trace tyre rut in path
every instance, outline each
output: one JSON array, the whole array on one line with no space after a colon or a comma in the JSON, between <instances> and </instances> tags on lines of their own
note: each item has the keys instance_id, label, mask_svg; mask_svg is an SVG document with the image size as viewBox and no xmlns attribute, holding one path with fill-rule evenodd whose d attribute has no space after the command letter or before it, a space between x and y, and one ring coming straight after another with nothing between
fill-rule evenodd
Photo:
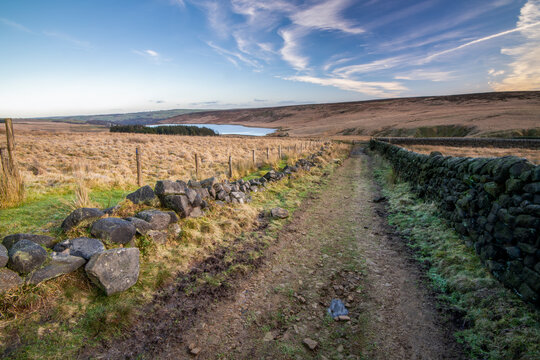
<instances>
[{"instance_id":1,"label":"tyre rut in path","mask_svg":"<svg viewBox=\"0 0 540 360\"><path fill-rule=\"evenodd\" d=\"M436 309L435 302L424 284L422 273L402 241L391 232L383 216L383 206L372 202L376 191L367 156L359 149L354 149L351 157L330 178L323 191L307 199L280 233L278 240L268 251L268 261L250 276L239 280L235 285L234 295L210 305L207 311L198 314L196 324L182 334L182 342L170 343L157 358L170 359L194 358L189 349L196 349L198 359L304 359L308 358L327 359L337 358L360 359L457 359L464 358L459 345L453 340L450 325ZM336 322L326 315L326 309L333 298L343 299L350 311L350 321ZM312 351L302 342L307 338L316 341L318 346Z\"/></svg>"}]
</instances>

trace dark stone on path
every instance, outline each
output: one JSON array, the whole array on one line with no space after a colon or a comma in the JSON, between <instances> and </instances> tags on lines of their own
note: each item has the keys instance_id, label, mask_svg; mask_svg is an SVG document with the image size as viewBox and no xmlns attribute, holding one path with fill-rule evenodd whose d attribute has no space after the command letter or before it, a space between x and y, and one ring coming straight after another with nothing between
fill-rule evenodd
<instances>
[{"instance_id":1,"label":"dark stone on path","mask_svg":"<svg viewBox=\"0 0 540 360\"><path fill-rule=\"evenodd\" d=\"M9 269L5 268L0 268L0 293L11 289L17 287L23 283L23 281L21 277L15 272Z\"/></svg>"},{"instance_id":2,"label":"dark stone on path","mask_svg":"<svg viewBox=\"0 0 540 360\"><path fill-rule=\"evenodd\" d=\"M19 241L14 245L11 248L8 253L9 257L8 267L20 273L28 273L37 268L44 262L47 256L47 252L39 245L31 241L23 239Z\"/></svg>"},{"instance_id":3,"label":"dark stone on path","mask_svg":"<svg viewBox=\"0 0 540 360\"><path fill-rule=\"evenodd\" d=\"M168 208L174 210L178 214L179 214L181 218L185 218L189 216L192 210L192 208L186 195L169 195L164 198L164 205Z\"/></svg>"},{"instance_id":4,"label":"dark stone on path","mask_svg":"<svg viewBox=\"0 0 540 360\"><path fill-rule=\"evenodd\" d=\"M127 290L137 282L139 274L139 249L135 248L118 248L102 252L93 256L87 264L85 270L89 278L109 296L113 294Z\"/></svg>"},{"instance_id":5,"label":"dark stone on path","mask_svg":"<svg viewBox=\"0 0 540 360\"><path fill-rule=\"evenodd\" d=\"M33 284L37 284L43 281L49 280L62 275L70 273L76 270L86 263L85 258L78 256L74 256L67 254L53 253L51 257L51 262L46 266L42 268L37 270L33 273L27 283Z\"/></svg>"},{"instance_id":6,"label":"dark stone on path","mask_svg":"<svg viewBox=\"0 0 540 360\"><path fill-rule=\"evenodd\" d=\"M5 246L0 244L0 268L6 266L6 263L7 265L9 259L8 252L8 251Z\"/></svg>"},{"instance_id":7,"label":"dark stone on path","mask_svg":"<svg viewBox=\"0 0 540 360\"><path fill-rule=\"evenodd\" d=\"M289 214L288 210L282 208L276 207L278 208L273 208L270 213L272 218L276 218L283 219L287 218L289 215Z\"/></svg>"},{"instance_id":8,"label":"dark stone on path","mask_svg":"<svg viewBox=\"0 0 540 360\"><path fill-rule=\"evenodd\" d=\"M86 260L90 259L93 255L100 252L105 251L105 246L101 241L97 239L84 237L79 237L81 238L69 239L57 244L54 248L54 251L59 253L68 250L69 255L74 256L80 257Z\"/></svg>"},{"instance_id":9,"label":"dark stone on path","mask_svg":"<svg viewBox=\"0 0 540 360\"><path fill-rule=\"evenodd\" d=\"M142 219L146 221L151 224L153 230L161 230L166 229L169 224L171 220L171 216L167 213L159 210L145 210L136 214L135 217Z\"/></svg>"},{"instance_id":10,"label":"dark stone on path","mask_svg":"<svg viewBox=\"0 0 540 360\"><path fill-rule=\"evenodd\" d=\"M37 244L52 248L56 240L55 238L45 235L40 235L21 233L9 235L3 238L2 244L6 247L8 251L15 244L21 240L25 239L33 242Z\"/></svg>"},{"instance_id":11,"label":"dark stone on path","mask_svg":"<svg viewBox=\"0 0 540 360\"><path fill-rule=\"evenodd\" d=\"M86 226L105 215L105 213L99 209L95 208L80 208L73 211L63 222L61 226L64 231L66 232L78 226Z\"/></svg>"},{"instance_id":12,"label":"dark stone on path","mask_svg":"<svg viewBox=\"0 0 540 360\"><path fill-rule=\"evenodd\" d=\"M164 180L162 181L157 181L155 187L154 191L157 196L164 197L170 195L186 195L186 187L185 183L180 182L176 181Z\"/></svg>"},{"instance_id":13,"label":"dark stone on path","mask_svg":"<svg viewBox=\"0 0 540 360\"><path fill-rule=\"evenodd\" d=\"M135 204L145 204L151 206L156 206L160 203L158 199L152 188L148 184L138 189L134 192L127 195L126 198L131 201Z\"/></svg>"},{"instance_id":14,"label":"dark stone on path","mask_svg":"<svg viewBox=\"0 0 540 360\"><path fill-rule=\"evenodd\" d=\"M112 242L118 244L125 244L131 241L135 235L136 231L135 226L131 223L125 220L118 218L105 218L97 220L92 226L91 231L92 235L103 240Z\"/></svg>"}]
</instances>

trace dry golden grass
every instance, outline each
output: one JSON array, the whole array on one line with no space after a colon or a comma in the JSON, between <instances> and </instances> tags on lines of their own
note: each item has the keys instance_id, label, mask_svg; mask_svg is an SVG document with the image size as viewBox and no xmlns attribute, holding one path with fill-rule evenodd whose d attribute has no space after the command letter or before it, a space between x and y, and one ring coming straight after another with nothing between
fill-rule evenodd
<instances>
[{"instance_id":1,"label":"dry golden grass","mask_svg":"<svg viewBox=\"0 0 540 360\"><path fill-rule=\"evenodd\" d=\"M412 145L400 145L403 147L418 153L429 154L433 151L437 151L445 155L464 157L489 157L516 156L526 158L531 162L536 164L540 164L540 150L528 149L508 149L484 147L460 147L438 146Z\"/></svg>"},{"instance_id":2,"label":"dry golden grass","mask_svg":"<svg viewBox=\"0 0 540 360\"><path fill-rule=\"evenodd\" d=\"M15 150L22 176L28 189L40 193L56 187L72 184L83 184L88 187L110 187L133 188L136 184L137 178L136 169L135 150L138 146L142 153L143 182L149 185L159 179L180 179L187 180L195 178L195 153L199 154L199 179L217 175L225 178L228 173L228 158L230 154L233 159L233 171L235 175L243 175L253 169L252 150L256 151L256 167L266 162L275 163L278 159L278 146L282 145L282 155L289 155L313 152L320 144L302 139L289 138L245 137L193 137L139 134L129 134L102 132L70 132L18 131L15 135L16 146ZM270 156L267 161L266 148L270 148Z\"/></svg>"}]
</instances>

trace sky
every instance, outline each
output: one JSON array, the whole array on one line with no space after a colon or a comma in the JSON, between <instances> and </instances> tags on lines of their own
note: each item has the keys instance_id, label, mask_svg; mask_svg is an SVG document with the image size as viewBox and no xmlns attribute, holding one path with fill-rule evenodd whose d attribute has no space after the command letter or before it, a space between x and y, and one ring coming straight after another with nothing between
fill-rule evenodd
<instances>
[{"instance_id":1,"label":"sky","mask_svg":"<svg viewBox=\"0 0 540 360\"><path fill-rule=\"evenodd\" d=\"M27 117L115 113L183 108L196 109L216 109L367 100L371 99L515 90L540 90L540 0L419 0L313 0L307 1L253 0L1 0L0 5L0 117Z\"/></svg>"}]
</instances>

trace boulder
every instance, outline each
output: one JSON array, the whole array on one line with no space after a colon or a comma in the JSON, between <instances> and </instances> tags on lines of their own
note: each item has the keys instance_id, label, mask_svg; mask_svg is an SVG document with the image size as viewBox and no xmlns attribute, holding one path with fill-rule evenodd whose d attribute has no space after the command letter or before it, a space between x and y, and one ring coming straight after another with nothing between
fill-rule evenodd
<instances>
[{"instance_id":1,"label":"boulder","mask_svg":"<svg viewBox=\"0 0 540 360\"><path fill-rule=\"evenodd\" d=\"M91 234L96 237L108 241L118 244L125 244L131 241L135 235L136 231L135 227L132 223L122 219L118 218L103 218L105 219L100 219L95 222L94 223L91 228Z\"/></svg>"},{"instance_id":2,"label":"boulder","mask_svg":"<svg viewBox=\"0 0 540 360\"><path fill-rule=\"evenodd\" d=\"M278 208L273 208L270 213L272 218L276 218L283 219L287 218L289 215L289 214L288 210L282 208L276 207Z\"/></svg>"},{"instance_id":3,"label":"boulder","mask_svg":"<svg viewBox=\"0 0 540 360\"><path fill-rule=\"evenodd\" d=\"M276 172L273 170L271 170L267 172L264 176L264 178L270 181L276 179L277 177Z\"/></svg>"},{"instance_id":4,"label":"boulder","mask_svg":"<svg viewBox=\"0 0 540 360\"><path fill-rule=\"evenodd\" d=\"M180 225L177 223L173 223L175 224L171 224L169 228L169 232L171 233L173 237L176 237L180 235L182 230L181 229Z\"/></svg>"},{"instance_id":5,"label":"boulder","mask_svg":"<svg viewBox=\"0 0 540 360\"><path fill-rule=\"evenodd\" d=\"M212 178L205 179L200 181L200 185L204 188L213 188L214 185L218 183L217 179L214 177L210 177Z\"/></svg>"},{"instance_id":6,"label":"boulder","mask_svg":"<svg viewBox=\"0 0 540 360\"><path fill-rule=\"evenodd\" d=\"M49 280L62 275L70 273L76 270L86 263L84 257L74 256L64 253L53 253L51 256L51 262L46 266L33 272L31 276L28 280L28 283L33 284L37 284L43 281Z\"/></svg>"},{"instance_id":7,"label":"boulder","mask_svg":"<svg viewBox=\"0 0 540 360\"><path fill-rule=\"evenodd\" d=\"M185 195L186 187L185 183L166 180L161 181L157 181L155 187L154 191L157 196L164 197L170 195Z\"/></svg>"},{"instance_id":8,"label":"boulder","mask_svg":"<svg viewBox=\"0 0 540 360\"><path fill-rule=\"evenodd\" d=\"M187 218L190 214L192 209L187 196L183 195L169 195L164 198L164 205L168 208L174 210L178 214L179 214L181 218Z\"/></svg>"},{"instance_id":9,"label":"boulder","mask_svg":"<svg viewBox=\"0 0 540 360\"><path fill-rule=\"evenodd\" d=\"M2 244L9 250L16 243L23 239L31 241L37 244L52 248L55 242L55 238L49 236L43 235L39 235L20 233L9 235L3 238Z\"/></svg>"},{"instance_id":10,"label":"boulder","mask_svg":"<svg viewBox=\"0 0 540 360\"><path fill-rule=\"evenodd\" d=\"M47 253L43 247L29 240L24 239L19 241L14 245L11 248L8 253L9 257L8 267L20 273L28 273L42 265L47 256Z\"/></svg>"},{"instance_id":11,"label":"boulder","mask_svg":"<svg viewBox=\"0 0 540 360\"><path fill-rule=\"evenodd\" d=\"M139 249L135 248L116 248L99 253L94 255L85 266L85 270L89 278L109 296L113 294L127 290L137 282L139 274Z\"/></svg>"},{"instance_id":12,"label":"boulder","mask_svg":"<svg viewBox=\"0 0 540 360\"><path fill-rule=\"evenodd\" d=\"M105 246L101 241L97 239L84 237L79 237L81 238L70 239L59 243L54 247L54 251L60 253L66 253L72 256L80 257L88 261L94 254L105 251Z\"/></svg>"},{"instance_id":13,"label":"boulder","mask_svg":"<svg viewBox=\"0 0 540 360\"><path fill-rule=\"evenodd\" d=\"M0 268L0 293L9 290L18 286L22 284L23 282L22 278L15 272L6 268Z\"/></svg>"},{"instance_id":14,"label":"boulder","mask_svg":"<svg viewBox=\"0 0 540 360\"><path fill-rule=\"evenodd\" d=\"M61 226L64 231L66 232L78 226L86 226L105 215L105 213L99 209L95 208L80 208L73 211L63 222Z\"/></svg>"},{"instance_id":15,"label":"boulder","mask_svg":"<svg viewBox=\"0 0 540 360\"><path fill-rule=\"evenodd\" d=\"M8 252L8 251L5 246L0 244L0 268L6 266L6 263L7 265L9 259Z\"/></svg>"},{"instance_id":16,"label":"boulder","mask_svg":"<svg viewBox=\"0 0 540 360\"><path fill-rule=\"evenodd\" d=\"M187 184L189 188L195 189L200 188L201 188L201 183L198 181L193 180L189 180Z\"/></svg>"},{"instance_id":17,"label":"boulder","mask_svg":"<svg viewBox=\"0 0 540 360\"><path fill-rule=\"evenodd\" d=\"M146 185L138 189L134 192L127 195L126 198L135 204L145 204L151 206L156 206L160 203L153 190L150 186Z\"/></svg>"},{"instance_id":18,"label":"boulder","mask_svg":"<svg viewBox=\"0 0 540 360\"><path fill-rule=\"evenodd\" d=\"M180 220L174 211L168 211L165 213L169 214L170 218L170 220L169 224L173 224L178 222Z\"/></svg>"},{"instance_id":19,"label":"boulder","mask_svg":"<svg viewBox=\"0 0 540 360\"><path fill-rule=\"evenodd\" d=\"M153 230L161 230L166 229L169 224L171 220L171 216L167 213L159 210L145 210L136 214L135 217L139 218L146 221L151 225Z\"/></svg>"},{"instance_id":20,"label":"boulder","mask_svg":"<svg viewBox=\"0 0 540 360\"><path fill-rule=\"evenodd\" d=\"M137 217L129 217L124 220L128 221L134 225L137 233L141 235L146 235L148 231L152 230L153 229L152 225L148 222L144 220Z\"/></svg>"}]
</instances>

